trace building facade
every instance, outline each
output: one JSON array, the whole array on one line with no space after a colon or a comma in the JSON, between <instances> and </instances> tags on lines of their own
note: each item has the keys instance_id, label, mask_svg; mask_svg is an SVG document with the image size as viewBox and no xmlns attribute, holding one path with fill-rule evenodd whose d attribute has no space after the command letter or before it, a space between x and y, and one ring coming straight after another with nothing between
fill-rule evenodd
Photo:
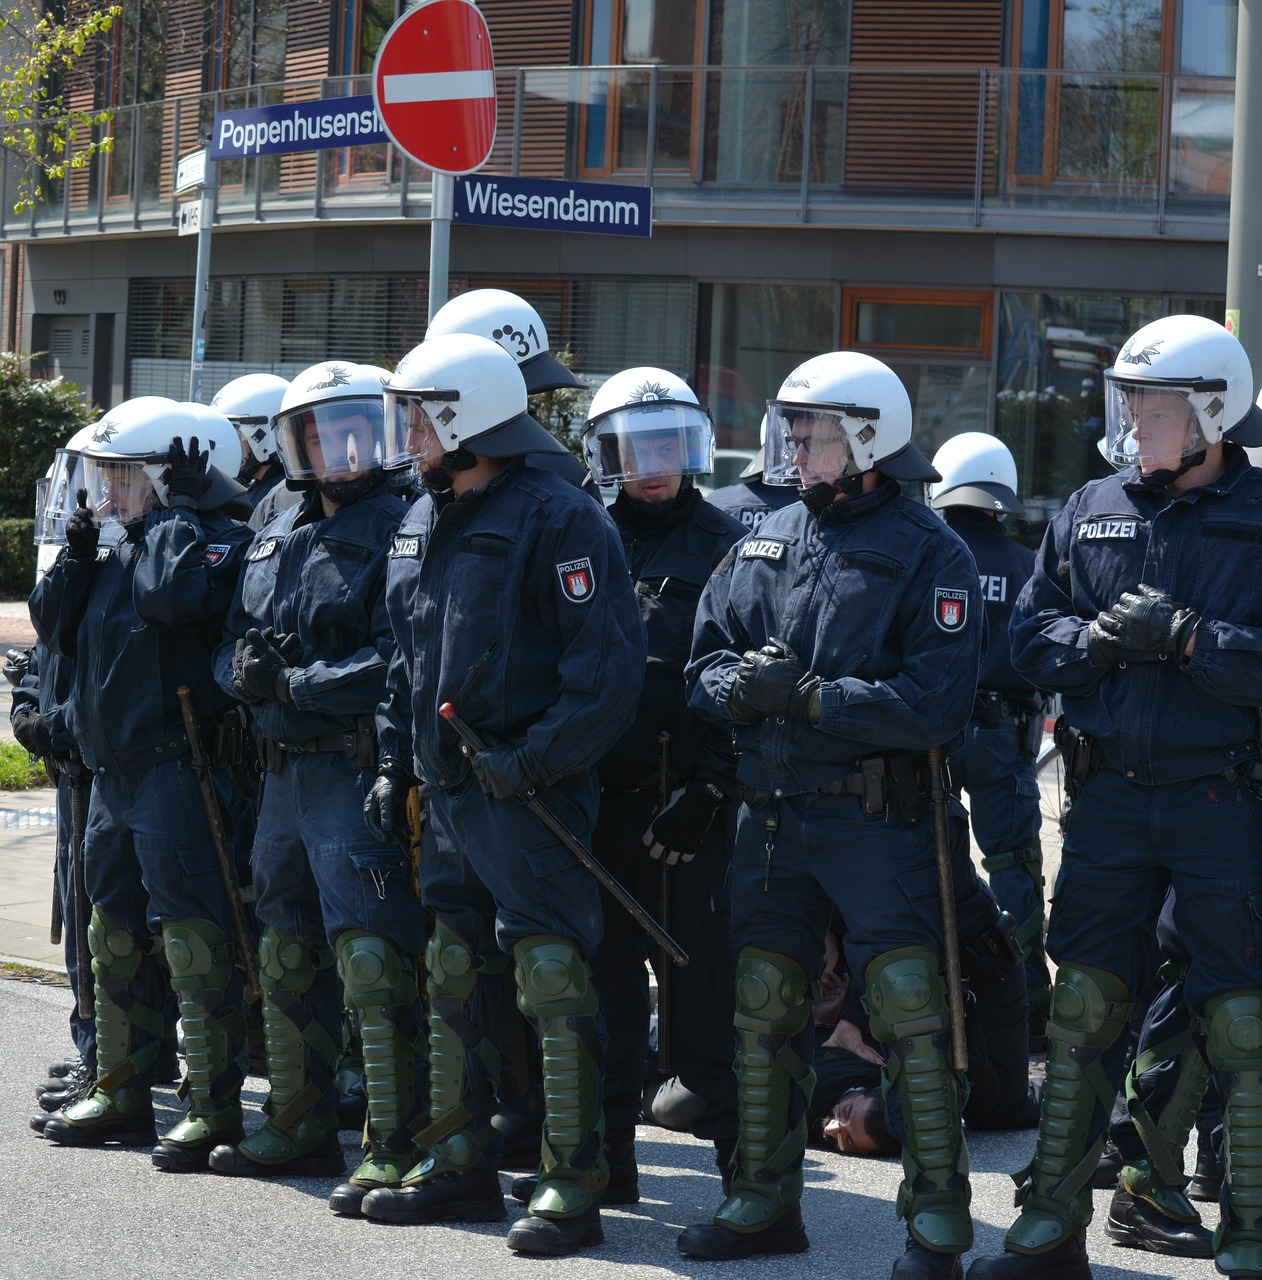
<instances>
[{"instance_id":1,"label":"building facade","mask_svg":"<svg viewBox=\"0 0 1262 1280\"><path fill-rule=\"evenodd\" d=\"M863 348L892 364L909 388L925 453L959 430L993 430L1012 447L1037 527L1085 477L1100 473L1101 375L1127 333L1161 314L1184 311L1224 317L1237 0L732 0L480 0L496 53L499 131L485 173L652 185L655 217L649 239L459 225L451 233L451 292L490 284L522 292L593 383L629 364L658 364L685 374L714 413L721 448L753 448L764 403L799 359L835 347ZM188 395L197 237L177 235L176 161L208 137L216 114L266 105L367 93L375 50L399 11L392 0L123 0L123 20L64 87L79 103L115 107L112 151L69 177L33 212L0 216L6 340L78 383L102 406L139 394ZM291 373L327 357L391 365L424 335L428 291L430 176L387 143L235 160L220 164L206 315L204 398L245 370Z\"/></svg>"}]
</instances>

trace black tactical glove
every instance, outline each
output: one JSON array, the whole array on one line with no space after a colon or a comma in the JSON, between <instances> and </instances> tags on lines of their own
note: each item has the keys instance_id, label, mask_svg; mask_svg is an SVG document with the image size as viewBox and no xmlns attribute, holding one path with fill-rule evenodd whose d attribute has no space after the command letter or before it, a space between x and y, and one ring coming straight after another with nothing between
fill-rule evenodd
<instances>
[{"instance_id":1,"label":"black tactical glove","mask_svg":"<svg viewBox=\"0 0 1262 1280\"><path fill-rule=\"evenodd\" d=\"M498 799L513 798L541 784L545 778L533 751L525 744L502 743L487 746L481 751L474 753L470 759L472 769L484 792Z\"/></svg>"},{"instance_id":2,"label":"black tactical glove","mask_svg":"<svg viewBox=\"0 0 1262 1280\"><path fill-rule=\"evenodd\" d=\"M806 671L799 658L782 640L773 637L759 650L746 652L737 668L734 686L729 699L730 710L740 719L751 720L767 716L787 717L815 724L820 718L819 689L822 679Z\"/></svg>"},{"instance_id":3,"label":"black tactical glove","mask_svg":"<svg viewBox=\"0 0 1262 1280\"><path fill-rule=\"evenodd\" d=\"M667 804L655 817L642 839L653 859L665 858L667 864L672 866L680 861L687 863L695 857L725 797L723 792L715 783L694 779L683 788L674 792Z\"/></svg>"},{"instance_id":4,"label":"black tactical glove","mask_svg":"<svg viewBox=\"0 0 1262 1280\"><path fill-rule=\"evenodd\" d=\"M177 436L171 442L168 453L168 465L161 477L167 487L167 505L174 508L194 509L209 485L208 467L209 463L209 450L198 452L199 441L196 436L190 438L187 453L181 438Z\"/></svg>"},{"instance_id":5,"label":"black tactical glove","mask_svg":"<svg viewBox=\"0 0 1262 1280\"><path fill-rule=\"evenodd\" d=\"M11 725L16 741L32 755L41 757L53 754L54 750L45 716L32 706L21 709L11 716Z\"/></svg>"},{"instance_id":6,"label":"black tactical glove","mask_svg":"<svg viewBox=\"0 0 1262 1280\"><path fill-rule=\"evenodd\" d=\"M25 678L29 670L31 650L27 649L11 648L5 654L2 670L4 677L13 687L17 687Z\"/></svg>"},{"instance_id":7,"label":"black tactical glove","mask_svg":"<svg viewBox=\"0 0 1262 1280\"><path fill-rule=\"evenodd\" d=\"M1189 639L1201 622L1200 616L1186 606L1175 601L1166 593L1140 582L1136 592L1125 592L1111 609L1099 615L1088 627L1088 652L1094 662L1103 668L1129 662L1181 661Z\"/></svg>"},{"instance_id":8,"label":"black tactical glove","mask_svg":"<svg viewBox=\"0 0 1262 1280\"><path fill-rule=\"evenodd\" d=\"M239 696L249 699L267 699L283 702L293 701L289 683L293 672L293 663L300 649L300 642L295 635L276 636L270 627L262 631L251 627L243 639L238 640L233 661L233 678L234 690Z\"/></svg>"},{"instance_id":9,"label":"black tactical glove","mask_svg":"<svg viewBox=\"0 0 1262 1280\"><path fill-rule=\"evenodd\" d=\"M87 506L87 489L79 489L76 495L77 507L66 520L64 527L68 555L77 560L95 560L100 534L95 515Z\"/></svg>"},{"instance_id":10,"label":"black tactical glove","mask_svg":"<svg viewBox=\"0 0 1262 1280\"><path fill-rule=\"evenodd\" d=\"M378 765L378 775L373 786L364 800L363 813L366 826L375 838L385 843L400 843L406 847L408 842L407 811L408 794L416 783L410 772L393 758L383 758Z\"/></svg>"}]
</instances>

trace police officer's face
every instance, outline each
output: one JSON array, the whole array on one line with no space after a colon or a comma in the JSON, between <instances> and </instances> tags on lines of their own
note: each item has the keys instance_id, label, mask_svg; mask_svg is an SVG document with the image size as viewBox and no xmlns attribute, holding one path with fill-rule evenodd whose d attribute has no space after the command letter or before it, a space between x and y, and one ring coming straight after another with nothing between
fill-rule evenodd
<instances>
[{"instance_id":1,"label":"police officer's face","mask_svg":"<svg viewBox=\"0 0 1262 1280\"><path fill-rule=\"evenodd\" d=\"M649 478L624 481L622 486L629 497L655 505L663 505L672 501L678 496L682 481L682 461L680 440L677 432L655 436L627 437L621 444L624 472L646 476Z\"/></svg>"},{"instance_id":2,"label":"police officer's face","mask_svg":"<svg viewBox=\"0 0 1262 1280\"><path fill-rule=\"evenodd\" d=\"M832 483L841 478L850 456L847 441L838 423L828 415L802 415L794 416L788 438L794 467L798 470L801 483L805 489L820 483Z\"/></svg>"},{"instance_id":3,"label":"police officer's face","mask_svg":"<svg viewBox=\"0 0 1262 1280\"><path fill-rule=\"evenodd\" d=\"M406 405L407 411L407 434L405 448L408 454L417 459L421 470L439 465L445 450L436 433L428 413L419 403L408 401Z\"/></svg>"},{"instance_id":4,"label":"police officer's face","mask_svg":"<svg viewBox=\"0 0 1262 1280\"><path fill-rule=\"evenodd\" d=\"M139 465L127 463L106 466L103 471L105 498L103 514L111 515L124 524L145 514L154 504L155 496L151 482Z\"/></svg>"},{"instance_id":5,"label":"police officer's face","mask_svg":"<svg viewBox=\"0 0 1262 1280\"><path fill-rule=\"evenodd\" d=\"M304 438L309 464L314 472L329 478L346 479L357 475L370 468L372 460L367 444L371 437L371 426L366 414L344 409L335 416L325 421L323 427L323 440L321 426L313 418L306 426Z\"/></svg>"},{"instance_id":6,"label":"police officer's face","mask_svg":"<svg viewBox=\"0 0 1262 1280\"><path fill-rule=\"evenodd\" d=\"M1147 473L1157 470L1177 468L1190 441L1194 426L1192 412L1186 400L1176 392L1154 389L1128 391L1127 398L1133 424L1132 429L1141 471Z\"/></svg>"}]
</instances>

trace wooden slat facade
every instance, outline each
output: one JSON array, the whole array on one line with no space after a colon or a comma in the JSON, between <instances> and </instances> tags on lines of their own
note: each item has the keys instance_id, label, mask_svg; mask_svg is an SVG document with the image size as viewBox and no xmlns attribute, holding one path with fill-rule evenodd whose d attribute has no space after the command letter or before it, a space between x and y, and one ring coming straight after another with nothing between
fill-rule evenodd
<instances>
[{"instance_id":1,"label":"wooden slat facade","mask_svg":"<svg viewBox=\"0 0 1262 1280\"><path fill-rule=\"evenodd\" d=\"M999 67L1003 60L1004 3L996 0L853 0L844 184L848 190L957 192L971 190L975 180L978 118L984 90L977 67ZM964 67L958 74L933 72L920 75L863 69L894 67ZM993 109L987 109L986 136L994 131ZM993 155L993 144L983 147L984 158Z\"/></svg>"},{"instance_id":2,"label":"wooden slat facade","mask_svg":"<svg viewBox=\"0 0 1262 1280\"><path fill-rule=\"evenodd\" d=\"M290 0L286 26L285 79L287 83L285 101L297 101L318 96L317 80L330 74L332 51L335 46L333 27L335 6L327 0ZM314 151L283 154L279 158L279 188L282 193L310 191L315 181L316 167L323 153ZM298 88L287 87L293 82L302 82Z\"/></svg>"}]
</instances>

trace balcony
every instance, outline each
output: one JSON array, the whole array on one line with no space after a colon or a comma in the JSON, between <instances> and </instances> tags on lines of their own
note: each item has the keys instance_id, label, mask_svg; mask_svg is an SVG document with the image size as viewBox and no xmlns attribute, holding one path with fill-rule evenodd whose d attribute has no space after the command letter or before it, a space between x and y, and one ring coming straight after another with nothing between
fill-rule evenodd
<instances>
[{"instance_id":1,"label":"balcony","mask_svg":"<svg viewBox=\"0 0 1262 1280\"><path fill-rule=\"evenodd\" d=\"M1143 74L1071 74L996 68L614 67L555 67L498 71L498 138L484 173L652 184L658 225L703 226L739 225L958 230L1187 238L1226 242L1230 185L1234 80ZM176 161L209 135L215 113L371 92L363 77L267 85L120 108L106 129L113 149L56 185L36 209L15 215L16 161L4 157L0 239L27 241L56 236L167 231L177 227L179 199L172 190ZM310 221L428 219L431 175L386 144L229 161L220 164L216 225L279 224Z\"/></svg>"}]
</instances>

